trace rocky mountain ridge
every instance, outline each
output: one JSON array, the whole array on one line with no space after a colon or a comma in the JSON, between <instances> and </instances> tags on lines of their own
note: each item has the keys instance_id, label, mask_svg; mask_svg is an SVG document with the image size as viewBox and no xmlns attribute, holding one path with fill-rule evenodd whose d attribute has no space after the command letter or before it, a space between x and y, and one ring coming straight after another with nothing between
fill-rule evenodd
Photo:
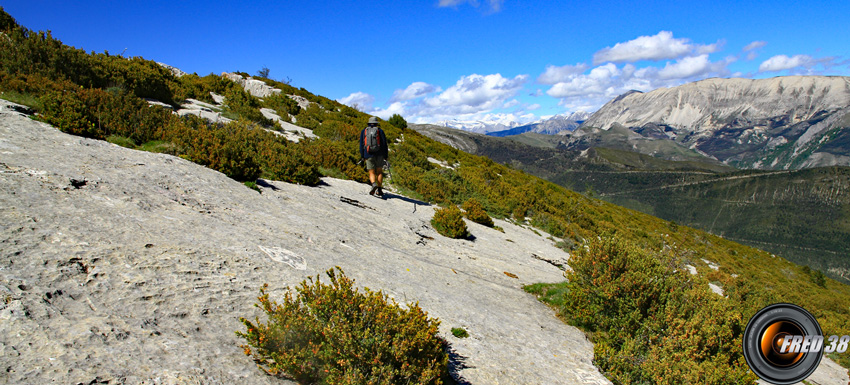
<instances>
[{"instance_id":1,"label":"rocky mountain ridge","mask_svg":"<svg viewBox=\"0 0 850 385\"><path fill-rule=\"evenodd\" d=\"M789 76L766 79L708 79L671 88L664 88L645 93L629 92L609 102L584 122L580 128L594 127L609 131L612 127L621 126L640 135L639 140L669 140L707 156L740 168L775 169L787 169L850 164L850 77L802 76ZM635 138L625 138L631 143Z\"/></svg>"}]
</instances>

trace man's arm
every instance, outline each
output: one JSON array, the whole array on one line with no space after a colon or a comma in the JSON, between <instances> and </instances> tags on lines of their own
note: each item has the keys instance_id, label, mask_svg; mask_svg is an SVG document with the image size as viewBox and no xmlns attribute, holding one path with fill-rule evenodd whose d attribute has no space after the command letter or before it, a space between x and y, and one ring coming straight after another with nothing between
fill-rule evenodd
<instances>
[{"instance_id":1,"label":"man's arm","mask_svg":"<svg viewBox=\"0 0 850 385\"><path fill-rule=\"evenodd\" d=\"M365 130L366 129L362 130L360 134L359 145L361 159L366 159L365 152L364 142L365 138Z\"/></svg>"},{"instance_id":2,"label":"man's arm","mask_svg":"<svg viewBox=\"0 0 850 385\"><path fill-rule=\"evenodd\" d=\"M385 134L383 130L381 130L380 133L381 139L385 145L383 149L383 154L382 154L385 159L388 159L388 154L389 144L386 138Z\"/></svg>"}]
</instances>

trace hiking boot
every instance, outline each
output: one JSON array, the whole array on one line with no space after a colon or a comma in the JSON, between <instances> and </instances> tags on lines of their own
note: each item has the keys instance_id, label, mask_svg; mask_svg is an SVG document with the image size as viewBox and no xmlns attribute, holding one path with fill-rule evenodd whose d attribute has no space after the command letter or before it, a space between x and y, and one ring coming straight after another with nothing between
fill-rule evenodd
<instances>
[{"instance_id":1,"label":"hiking boot","mask_svg":"<svg viewBox=\"0 0 850 385\"><path fill-rule=\"evenodd\" d=\"M381 187L378 187L377 190L376 195L379 197L383 197L384 195L383 191Z\"/></svg>"},{"instance_id":2,"label":"hiking boot","mask_svg":"<svg viewBox=\"0 0 850 385\"><path fill-rule=\"evenodd\" d=\"M377 184L373 184L371 189L369 193L369 195L375 195L378 190L380 189Z\"/></svg>"}]
</instances>

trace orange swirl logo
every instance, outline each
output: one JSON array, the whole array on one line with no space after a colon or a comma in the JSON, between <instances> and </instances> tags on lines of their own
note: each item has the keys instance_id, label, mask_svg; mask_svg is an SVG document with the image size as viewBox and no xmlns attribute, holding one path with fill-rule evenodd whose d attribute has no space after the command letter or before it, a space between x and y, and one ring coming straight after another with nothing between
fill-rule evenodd
<instances>
[{"instance_id":1,"label":"orange swirl logo","mask_svg":"<svg viewBox=\"0 0 850 385\"><path fill-rule=\"evenodd\" d=\"M746 361L753 372L765 381L779 385L801 382L817 369L824 353L845 352L850 342L850 336L831 336L824 338L817 320L806 310L796 305L783 303L768 306L762 309L751 318L745 330L743 341L743 350Z\"/></svg>"}]
</instances>

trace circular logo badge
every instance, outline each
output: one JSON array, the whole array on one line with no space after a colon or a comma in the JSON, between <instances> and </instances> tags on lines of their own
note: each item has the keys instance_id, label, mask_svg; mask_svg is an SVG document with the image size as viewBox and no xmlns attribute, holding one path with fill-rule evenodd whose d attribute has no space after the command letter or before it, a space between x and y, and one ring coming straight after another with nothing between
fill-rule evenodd
<instances>
[{"instance_id":1,"label":"circular logo badge","mask_svg":"<svg viewBox=\"0 0 850 385\"><path fill-rule=\"evenodd\" d=\"M810 337L822 338L822 331L816 319L806 310L796 305L783 303L768 306L757 312L750 320L745 330L743 340L743 352L748 365L755 374L765 381L779 385L796 383L805 379L818 367L823 354L821 348L809 345ZM810 346L812 351L808 351Z\"/></svg>"}]
</instances>

